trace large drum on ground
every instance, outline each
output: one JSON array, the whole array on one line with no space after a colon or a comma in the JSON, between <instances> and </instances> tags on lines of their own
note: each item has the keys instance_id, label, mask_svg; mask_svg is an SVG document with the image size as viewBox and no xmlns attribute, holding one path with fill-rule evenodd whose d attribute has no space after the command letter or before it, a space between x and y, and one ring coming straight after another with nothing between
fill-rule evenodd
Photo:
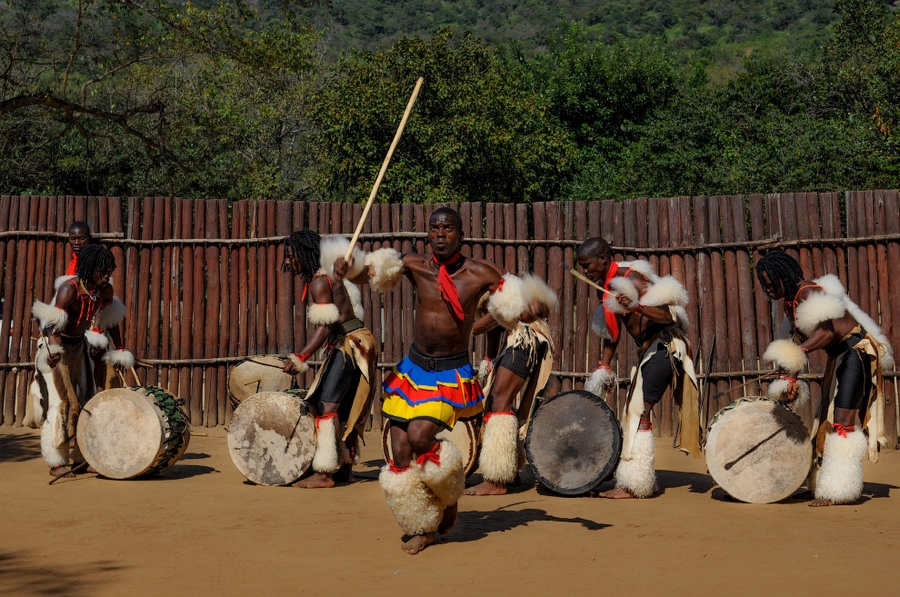
<instances>
[{"instance_id":1,"label":"large drum on ground","mask_svg":"<svg viewBox=\"0 0 900 597\"><path fill-rule=\"evenodd\" d=\"M747 397L733 402L719 411L710 423L706 443L706 457L709 473L719 486L735 499L751 503L771 503L789 497L802 485L809 472L812 456L812 446L807 429L799 416L781 403L761 397Z\"/></svg>"},{"instance_id":2,"label":"large drum on ground","mask_svg":"<svg viewBox=\"0 0 900 597\"><path fill-rule=\"evenodd\" d=\"M286 485L297 481L308 469L315 453L315 419L310 413L306 402L296 395L291 393L270 391L256 394L247 398L234 410L227 434L227 442L230 456L241 474L254 483L262 485Z\"/></svg>"},{"instance_id":3,"label":"large drum on ground","mask_svg":"<svg viewBox=\"0 0 900 597\"><path fill-rule=\"evenodd\" d=\"M160 388L148 386L110 389L96 394L83 408L77 424L77 444L87 463L103 476L115 479L126 479L162 472L173 466L186 450L190 439L190 431L187 414L180 408L183 402Z\"/></svg>"},{"instance_id":4,"label":"large drum on ground","mask_svg":"<svg viewBox=\"0 0 900 597\"><path fill-rule=\"evenodd\" d=\"M292 386L294 377L281 371L286 361L278 356L268 355L261 355L248 358L240 362L232 369L228 382L229 391L233 399L232 404L236 408L239 403L250 396L261 392L278 391L288 391Z\"/></svg>"},{"instance_id":5,"label":"large drum on ground","mask_svg":"<svg viewBox=\"0 0 900 597\"><path fill-rule=\"evenodd\" d=\"M580 390L571 390L542 400L535 411L527 431L525 445L527 457L539 482L551 490L564 495L580 495L588 492L612 475L619 460L622 438L618 422L613 412L602 399L592 393Z\"/></svg>"},{"instance_id":6,"label":"large drum on ground","mask_svg":"<svg viewBox=\"0 0 900 597\"><path fill-rule=\"evenodd\" d=\"M452 431L443 430L436 435L437 439L444 440L449 439L461 452L466 477L473 473L477 467L478 459L478 432L480 417L471 419L458 420ZM386 462L393 458L390 437L390 420L385 420L382 437L383 456Z\"/></svg>"}]
</instances>

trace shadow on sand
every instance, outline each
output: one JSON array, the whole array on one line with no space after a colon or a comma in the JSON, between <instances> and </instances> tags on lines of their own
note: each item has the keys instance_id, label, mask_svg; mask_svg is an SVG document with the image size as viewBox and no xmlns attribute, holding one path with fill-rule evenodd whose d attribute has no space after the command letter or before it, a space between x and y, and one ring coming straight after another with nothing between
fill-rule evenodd
<instances>
[{"instance_id":1,"label":"shadow on sand","mask_svg":"<svg viewBox=\"0 0 900 597\"><path fill-rule=\"evenodd\" d=\"M48 562L25 552L0 551L0 595L40 595L74 597L96 595L99 583L109 581L112 573L125 568L110 561L98 561L85 565L75 566Z\"/></svg>"},{"instance_id":2,"label":"shadow on sand","mask_svg":"<svg viewBox=\"0 0 900 597\"><path fill-rule=\"evenodd\" d=\"M22 462L41 457L40 443L40 439L38 435L0 435L0 461L18 462Z\"/></svg>"},{"instance_id":3,"label":"shadow on sand","mask_svg":"<svg viewBox=\"0 0 900 597\"><path fill-rule=\"evenodd\" d=\"M479 540L484 538L491 533L508 531L520 526L524 526L534 522L552 522L576 524L592 531L605 529L613 525L598 522L579 517L575 518L566 518L549 515L545 510L534 508L519 510L511 510L507 509L527 502L521 502L493 510L484 511L478 510L460 510L457 524L449 534L449 540L455 542L466 542Z\"/></svg>"}]
</instances>

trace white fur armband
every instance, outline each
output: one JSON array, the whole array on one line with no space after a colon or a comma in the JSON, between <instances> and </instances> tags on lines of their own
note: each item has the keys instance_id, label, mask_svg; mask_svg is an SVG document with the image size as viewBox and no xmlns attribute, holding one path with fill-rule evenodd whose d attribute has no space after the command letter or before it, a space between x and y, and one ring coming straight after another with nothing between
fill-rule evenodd
<instances>
[{"instance_id":1,"label":"white fur armband","mask_svg":"<svg viewBox=\"0 0 900 597\"><path fill-rule=\"evenodd\" d=\"M118 325L124 320L126 313L126 307L118 297L113 297L112 302L108 305L99 311L95 317L95 323L96 327L102 330L107 330Z\"/></svg>"},{"instance_id":2,"label":"white fur armband","mask_svg":"<svg viewBox=\"0 0 900 597\"><path fill-rule=\"evenodd\" d=\"M846 312L844 304L840 297L822 292L813 292L796 307L796 326L802 333L808 336L823 322L843 317Z\"/></svg>"},{"instance_id":3,"label":"white fur armband","mask_svg":"<svg viewBox=\"0 0 900 597\"><path fill-rule=\"evenodd\" d=\"M346 255L350 240L345 237L341 236L330 236L321 238L320 249L320 266L326 275L333 279L334 269L334 264L337 259ZM346 278L352 279L355 278L362 272L366 265L366 253L358 247L354 247L351 257L352 261L352 266L347 270Z\"/></svg>"},{"instance_id":4,"label":"white fur armband","mask_svg":"<svg viewBox=\"0 0 900 597\"><path fill-rule=\"evenodd\" d=\"M487 304L488 311L500 325L507 329L514 329L528 305L523 294L523 281L515 275L507 273L503 278L499 287L492 292Z\"/></svg>"},{"instance_id":5,"label":"white fur armband","mask_svg":"<svg viewBox=\"0 0 900 597\"><path fill-rule=\"evenodd\" d=\"M305 373L309 370L309 366L306 362L301 360L296 354L290 355L290 360L294 366L296 374L301 374Z\"/></svg>"},{"instance_id":6,"label":"white fur armband","mask_svg":"<svg viewBox=\"0 0 900 597\"><path fill-rule=\"evenodd\" d=\"M103 362L111 366L121 366L127 369L133 368L134 362L134 355L129 351L124 349L108 350L102 358Z\"/></svg>"},{"instance_id":7,"label":"white fur armband","mask_svg":"<svg viewBox=\"0 0 900 597\"><path fill-rule=\"evenodd\" d=\"M526 274L522 276L522 284L523 294L526 304L530 304L533 300L547 306L550 311L555 310L558 305L558 296L543 280L532 274Z\"/></svg>"},{"instance_id":8,"label":"white fur armband","mask_svg":"<svg viewBox=\"0 0 900 597\"><path fill-rule=\"evenodd\" d=\"M778 379L769 384L767 392L768 397L773 400L784 400L788 386L791 381L784 379ZM797 380L798 396L790 405L795 408L806 402L809 398L809 385L805 382L801 380Z\"/></svg>"},{"instance_id":9,"label":"white fur armband","mask_svg":"<svg viewBox=\"0 0 900 597\"><path fill-rule=\"evenodd\" d=\"M39 322L41 330L48 329L57 332L64 330L68 322L68 315L66 311L45 303L36 300L32 307L32 313Z\"/></svg>"},{"instance_id":10,"label":"white fur armband","mask_svg":"<svg viewBox=\"0 0 900 597\"><path fill-rule=\"evenodd\" d=\"M340 317L338 307L333 303L316 303L308 306L307 317L307 321L312 324L317 325L331 325L338 322Z\"/></svg>"},{"instance_id":11,"label":"white fur armband","mask_svg":"<svg viewBox=\"0 0 900 597\"><path fill-rule=\"evenodd\" d=\"M47 337L41 337L37 343L37 353L35 357L35 367L41 372L48 375L53 372L48 363L48 359L51 354L59 354L63 353L64 349L62 345L54 344L49 344Z\"/></svg>"},{"instance_id":12,"label":"white fur armband","mask_svg":"<svg viewBox=\"0 0 900 597\"><path fill-rule=\"evenodd\" d=\"M90 347L97 349L104 350L108 348L109 342L108 335L104 332L100 332L93 330L89 330L85 332L85 339Z\"/></svg>"},{"instance_id":13,"label":"white fur armband","mask_svg":"<svg viewBox=\"0 0 900 597\"><path fill-rule=\"evenodd\" d=\"M367 254L365 258L365 266L373 266L374 272L371 277L369 283L373 290L384 292L393 289L399 281L403 268L403 264L401 256L399 252L392 248L382 248Z\"/></svg>"},{"instance_id":14,"label":"white fur armband","mask_svg":"<svg viewBox=\"0 0 900 597\"><path fill-rule=\"evenodd\" d=\"M584 390L594 394L602 397L605 387L611 387L615 385L617 381L616 373L608 368L597 368L586 381L584 385Z\"/></svg>"},{"instance_id":15,"label":"white fur armband","mask_svg":"<svg viewBox=\"0 0 900 597\"><path fill-rule=\"evenodd\" d=\"M786 371L794 373L801 370L807 364L807 356L799 346L790 340L780 339L770 343L763 355L763 359L772 362L778 367Z\"/></svg>"},{"instance_id":16,"label":"white fur armband","mask_svg":"<svg viewBox=\"0 0 900 597\"><path fill-rule=\"evenodd\" d=\"M666 276L658 279L655 283L650 284L646 293L640 299L640 304L644 306L653 307L671 306L680 307L686 306L688 302L688 296L687 292L683 286L677 279L672 276Z\"/></svg>"}]
</instances>

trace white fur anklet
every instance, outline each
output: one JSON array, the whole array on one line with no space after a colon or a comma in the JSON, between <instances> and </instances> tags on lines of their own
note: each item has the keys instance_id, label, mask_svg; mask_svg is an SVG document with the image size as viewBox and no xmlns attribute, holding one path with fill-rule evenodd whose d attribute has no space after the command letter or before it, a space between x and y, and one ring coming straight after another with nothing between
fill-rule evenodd
<instances>
[{"instance_id":1,"label":"white fur anklet","mask_svg":"<svg viewBox=\"0 0 900 597\"><path fill-rule=\"evenodd\" d=\"M457 503L465 488L465 480L464 467L461 453L451 441L439 441L441 447L438 452L430 452L424 455L420 455L413 468L419 467L422 481L433 493L443 507L451 506ZM433 461L435 456L438 462Z\"/></svg>"},{"instance_id":2,"label":"white fur anklet","mask_svg":"<svg viewBox=\"0 0 900 597\"><path fill-rule=\"evenodd\" d=\"M617 488L624 489L637 498L646 498L652 496L657 489L654 465L655 449L655 440L651 430L636 432L633 444L631 460L620 459L615 475Z\"/></svg>"},{"instance_id":3,"label":"white fur anklet","mask_svg":"<svg viewBox=\"0 0 900 597\"><path fill-rule=\"evenodd\" d=\"M860 498L863 488L863 460L867 451L867 438L859 427L853 427L854 431L850 432L844 438L837 430L826 435L822 464L816 474L814 494L815 498L829 500L835 504L853 503Z\"/></svg>"},{"instance_id":4,"label":"white fur anklet","mask_svg":"<svg viewBox=\"0 0 900 597\"><path fill-rule=\"evenodd\" d=\"M437 499L421 480L419 467L413 465L403 470L397 471L391 470L392 463L382 467L379 477L379 481L387 502L403 532L407 535L413 536L436 532L442 519L443 509Z\"/></svg>"},{"instance_id":5,"label":"white fur anklet","mask_svg":"<svg viewBox=\"0 0 900 597\"><path fill-rule=\"evenodd\" d=\"M513 482L518 471L518 457L517 453L518 431L518 420L514 414L503 412L487 413L485 418L483 439L479 459L479 467L485 480L498 484L507 485Z\"/></svg>"},{"instance_id":6,"label":"white fur anklet","mask_svg":"<svg viewBox=\"0 0 900 597\"><path fill-rule=\"evenodd\" d=\"M45 422L41 427L41 433L40 442L42 455L45 461L52 467L65 466L68 461L68 446L61 448L54 444L54 432L49 422Z\"/></svg>"},{"instance_id":7,"label":"white fur anklet","mask_svg":"<svg viewBox=\"0 0 900 597\"><path fill-rule=\"evenodd\" d=\"M323 416L316 418L316 448L311 467L316 473L331 474L338 470L340 466L337 443L336 416Z\"/></svg>"}]
</instances>

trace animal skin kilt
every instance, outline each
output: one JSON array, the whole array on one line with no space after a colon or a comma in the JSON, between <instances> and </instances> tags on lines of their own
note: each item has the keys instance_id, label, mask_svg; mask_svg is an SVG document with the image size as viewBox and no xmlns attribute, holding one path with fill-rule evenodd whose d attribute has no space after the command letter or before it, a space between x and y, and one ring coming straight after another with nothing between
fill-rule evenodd
<instances>
[{"instance_id":1,"label":"animal skin kilt","mask_svg":"<svg viewBox=\"0 0 900 597\"><path fill-rule=\"evenodd\" d=\"M357 318L341 324L333 324L329 344L323 363L319 368L307 394L307 401L340 402L337 413L341 426L340 432L334 424L334 414L317 417L317 449L312 465L315 472L330 473L336 471L342 463L351 463L358 454L350 455L344 443L355 429L360 439L364 438L364 432L375 389L373 382L377 363L378 351L374 336ZM349 380L357 376L358 370L358 378L355 387L347 387L343 396L324 396L320 386L329 374L338 373ZM337 440L340 440L340 457L338 453ZM332 371L338 367L343 371Z\"/></svg>"},{"instance_id":2,"label":"animal skin kilt","mask_svg":"<svg viewBox=\"0 0 900 597\"><path fill-rule=\"evenodd\" d=\"M641 367L661 350L667 349L673 372L673 398L680 408L681 422L676 447L696 458L700 456L699 388L692 360L689 355L686 339L677 325L669 327L647 341L641 346L639 364L633 371L631 387L626 404L626 411L622 427L623 433L623 444L620 461L616 473L617 487L624 488L637 497L649 497L656 489L655 471L653 464L655 449L653 434L649 431L639 431L640 420L644 410L644 380Z\"/></svg>"},{"instance_id":3,"label":"animal skin kilt","mask_svg":"<svg viewBox=\"0 0 900 597\"><path fill-rule=\"evenodd\" d=\"M48 339L42 336L38 339L34 378L30 388L31 398L35 403L35 420L40 421L42 417L47 416L41 428L41 447L43 457L51 467L65 466L69 459L69 443L75 436L77 419L81 409L96 392L88 344L83 335L75 338L62 336L62 359L52 370L47 364L48 352Z\"/></svg>"},{"instance_id":4,"label":"animal skin kilt","mask_svg":"<svg viewBox=\"0 0 900 597\"><path fill-rule=\"evenodd\" d=\"M485 480L499 484L511 484L525 462L523 442L537 393L545 386L552 370L553 358L553 344L546 320L539 319L531 323L520 323L507 333L505 347L495 362L485 384L484 393L489 396L497 370L506 363L518 375L525 373L526 381L516 398L517 412L486 412L479 458L479 467ZM518 359L523 362L514 362L509 359Z\"/></svg>"}]
</instances>

